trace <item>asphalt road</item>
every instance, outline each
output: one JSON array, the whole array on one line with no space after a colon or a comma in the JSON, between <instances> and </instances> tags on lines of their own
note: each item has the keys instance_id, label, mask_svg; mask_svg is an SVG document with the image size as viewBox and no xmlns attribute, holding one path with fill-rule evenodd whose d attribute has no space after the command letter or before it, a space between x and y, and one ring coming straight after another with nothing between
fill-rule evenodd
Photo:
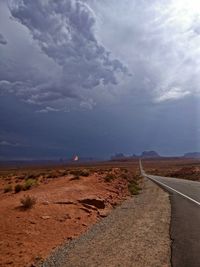
<instances>
[{"instance_id":1,"label":"asphalt road","mask_svg":"<svg viewBox=\"0 0 200 267\"><path fill-rule=\"evenodd\" d=\"M170 193L171 207L171 223L170 234L172 242L171 253L171 262L173 267L200 267L200 182L190 181L181 179L157 176L153 175L149 175L144 172L140 161L140 166L141 172L143 176L150 179L166 190Z\"/></svg>"}]
</instances>

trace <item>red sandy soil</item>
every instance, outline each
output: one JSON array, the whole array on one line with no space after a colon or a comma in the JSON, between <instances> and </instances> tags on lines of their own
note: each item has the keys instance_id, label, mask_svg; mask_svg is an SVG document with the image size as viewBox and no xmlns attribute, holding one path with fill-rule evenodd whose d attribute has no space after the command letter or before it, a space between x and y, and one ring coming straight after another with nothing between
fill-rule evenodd
<instances>
[{"instance_id":1,"label":"red sandy soil","mask_svg":"<svg viewBox=\"0 0 200 267\"><path fill-rule=\"evenodd\" d=\"M16 194L12 192L8 193L3 192L2 187L5 186L5 181L0 178L0 262L0 266L4 267L9 266L34 266L35 263L47 257L53 248L71 239L76 237L85 232L88 228L102 217L107 215L111 208L122 201L129 193L127 187L128 182L127 179L117 177L110 182L105 181L105 175L101 173L93 171L88 177L82 177L78 180L70 180L74 175L68 175L52 179L47 179L39 185L26 192L22 191ZM22 210L20 207L20 199L25 195L35 196L36 200L36 204L29 210ZM100 200L106 207L103 209L96 208L95 205L84 205L78 201L87 198ZM114 172L120 172L116 169L113 169ZM64 203L59 204L55 202Z\"/></svg>"},{"instance_id":2,"label":"red sandy soil","mask_svg":"<svg viewBox=\"0 0 200 267\"><path fill-rule=\"evenodd\" d=\"M196 159L192 159L174 158L169 159L151 160L144 160L143 163L144 168L147 173L151 173L151 174L178 178L192 180L196 181L200 181L200 160Z\"/></svg>"}]
</instances>

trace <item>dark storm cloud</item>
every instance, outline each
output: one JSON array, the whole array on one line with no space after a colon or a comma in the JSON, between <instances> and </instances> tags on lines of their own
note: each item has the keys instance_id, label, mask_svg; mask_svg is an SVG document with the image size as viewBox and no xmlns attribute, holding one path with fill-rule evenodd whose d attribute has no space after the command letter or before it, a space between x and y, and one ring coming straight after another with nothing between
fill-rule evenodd
<instances>
[{"instance_id":1,"label":"dark storm cloud","mask_svg":"<svg viewBox=\"0 0 200 267\"><path fill-rule=\"evenodd\" d=\"M200 18L199 14L200 2L196 0L140 0L126 0L122 1L110 0L62 0L58 1L48 0L12 0L7 7L4 1L0 1L0 32L6 37L7 45L0 45L0 143L0 155L8 157L65 157L73 154L106 156L116 152L137 153L147 149L151 150L155 149L164 154L182 154L186 151L200 149L199 130L200 111L199 107L200 83ZM7 144L21 144L21 146L13 146Z\"/></svg>"},{"instance_id":2,"label":"dark storm cloud","mask_svg":"<svg viewBox=\"0 0 200 267\"><path fill-rule=\"evenodd\" d=\"M37 0L33 1L20 1L11 1L9 6L12 16L23 25L28 28L33 38L37 43L42 51L60 67L60 77L53 77L53 79L39 84L33 85L33 81L24 83L25 91L21 89L20 94L25 96L28 101L32 103L45 103L60 100L64 98L82 98L82 94L81 90L85 90L92 89L100 85L117 84L117 73L127 73L127 69L118 59L112 59L111 55L97 39L95 35L95 28L96 18L94 12L85 2L76 0L48 1L41 1ZM15 88L15 81L11 86L12 90Z\"/></svg>"},{"instance_id":3,"label":"dark storm cloud","mask_svg":"<svg viewBox=\"0 0 200 267\"><path fill-rule=\"evenodd\" d=\"M8 146L15 147L20 146L20 144L11 142L5 140L1 140L3 141L0 141L0 146Z\"/></svg>"},{"instance_id":4,"label":"dark storm cloud","mask_svg":"<svg viewBox=\"0 0 200 267\"><path fill-rule=\"evenodd\" d=\"M0 33L0 44L2 45L6 45L7 43L7 41L4 36Z\"/></svg>"},{"instance_id":5,"label":"dark storm cloud","mask_svg":"<svg viewBox=\"0 0 200 267\"><path fill-rule=\"evenodd\" d=\"M91 107L91 103L104 102L105 98L109 99L121 94L133 95L140 90L140 97L148 97L152 102L157 103L185 98L191 95L199 95L199 87L200 79L198 74L200 70L199 53L200 38L198 33L199 29L198 3L177 0L135 1L121 1L117 3L113 0L107 1L85 0L39 1L29 1L18 0L9 2L10 12L16 21L12 21L12 25L18 33L17 41L22 40L16 47L16 51L6 51L0 67L1 92L5 86L5 81L7 90L14 92L29 103L42 105L46 107L51 106L56 109L64 110L68 103L68 99L79 99L78 103L83 107ZM121 62L128 65L131 76L122 74L127 73L127 69ZM16 54L21 51L21 55L16 58ZM13 56L9 59L9 55Z\"/></svg>"}]
</instances>

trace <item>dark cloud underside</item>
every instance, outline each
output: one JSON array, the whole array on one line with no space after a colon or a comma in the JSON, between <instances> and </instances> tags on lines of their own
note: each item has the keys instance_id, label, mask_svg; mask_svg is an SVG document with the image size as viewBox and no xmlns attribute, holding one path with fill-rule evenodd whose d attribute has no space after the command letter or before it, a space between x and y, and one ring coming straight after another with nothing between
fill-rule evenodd
<instances>
[{"instance_id":1,"label":"dark cloud underside","mask_svg":"<svg viewBox=\"0 0 200 267\"><path fill-rule=\"evenodd\" d=\"M200 149L199 126L200 74L200 2L195 0L161 0L149 1L127 0L123 1L109 0L8 0L0 2L0 158L55 158L68 156L77 153L81 155L107 156L115 152L138 153L146 149L155 149L164 154L177 154Z\"/></svg>"}]
</instances>

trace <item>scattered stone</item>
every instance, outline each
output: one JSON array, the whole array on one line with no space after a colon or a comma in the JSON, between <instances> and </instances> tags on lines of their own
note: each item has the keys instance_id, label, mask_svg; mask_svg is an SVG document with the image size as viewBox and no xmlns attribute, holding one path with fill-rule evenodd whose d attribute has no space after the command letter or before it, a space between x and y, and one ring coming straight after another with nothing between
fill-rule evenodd
<instances>
[{"instance_id":1,"label":"scattered stone","mask_svg":"<svg viewBox=\"0 0 200 267\"><path fill-rule=\"evenodd\" d=\"M62 217L66 219L71 219L71 216L69 214L66 214Z\"/></svg>"},{"instance_id":2,"label":"scattered stone","mask_svg":"<svg viewBox=\"0 0 200 267\"><path fill-rule=\"evenodd\" d=\"M66 220L63 218L57 219L59 222L64 222Z\"/></svg>"},{"instance_id":3,"label":"scattered stone","mask_svg":"<svg viewBox=\"0 0 200 267\"><path fill-rule=\"evenodd\" d=\"M92 213L92 211L86 208L79 208L82 210L90 214Z\"/></svg>"},{"instance_id":4,"label":"scattered stone","mask_svg":"<svg viewBox=\"0 0 200 267\"><path fill-rule=\"evenodd\" d=\"M5 263L9 265L13 264L13 261L9 261L7 262Z\"/></svg>"},{"instance_id":5,"label":"scattered stone","mask_svg":"<svg viewBox=\"0 0 200 267\"><path fill-rule=\"evenodd\" d=\"M88 204L84 204L82 205L88 209L97 211L98 209L95 207Z\"/></svg>"},{"instance_id":6,"label":"scattered stone","mask_svg":"<svg viewBox=\"0 0 200 267\"><path fill-rule=\"evenodd\" d=\"M49 205L49 201L45 201L41 203L44 205Z\"/></svg>"},{"instance_id":7,"label":"scattered stone","mask_svg":"<svg viewBox=\"0 0 200 267\"><path fill-rule=\"evenodd\" d=\"M40 217L43 219L46 220L52 218L49 216L45 215Z\"/></svg>"},{"instance_id":8,"label":"scattered stone","mask_svg":"<svg viewBox=\"0 0 200 267\"><path fill-rule=\"evenodd\" d=\"M36 224L36 222L31 220L28 221L32 224Z\"/></svg>"},{"instance_id":9,"label":"scattered stone","mask_svg":"<svg viewBox=\"0 0 200 267\"><path fill-rule=\"evenodd\" d=\"M71 201L56 201L52 203L56 204L77 204L75 202Z\"/></svg>"},{"instance_id":10,"label":"scattered stone","mask_svg":"<svg viewBox=\"0 0 200 267\"><path fill-rule=\"evenodd\" d=\"M63 215L61 218L57 218L57 219L59 222L63 222L67 220L67 219L71 219L70 215L68 214Z\"/></svg>"},{"instance_id":11,"label":"scattered stone","mask_svg":"<svg viewBox=\"0 0 200 267\"><path fill-rule=\"evenodd\" d=\"M98 211L98 215L101 217L107 217L109 215L110 211L106 209L104 210L100 210Z\"/></svg>"},{"instance_id":12,"label":"scattered stone","mask_svg":"<svg viewBox=\"0 0 200 267\"><path fill-rule=\"evenodd\" d=\"M96 207L96 208L100 209L104 209L105 207L105 205L104 200L95 198L91 198L90 200L90 198L86 198L86 199L79 200L79 203L85 204Z\"/></svg>"}]
</instances>

